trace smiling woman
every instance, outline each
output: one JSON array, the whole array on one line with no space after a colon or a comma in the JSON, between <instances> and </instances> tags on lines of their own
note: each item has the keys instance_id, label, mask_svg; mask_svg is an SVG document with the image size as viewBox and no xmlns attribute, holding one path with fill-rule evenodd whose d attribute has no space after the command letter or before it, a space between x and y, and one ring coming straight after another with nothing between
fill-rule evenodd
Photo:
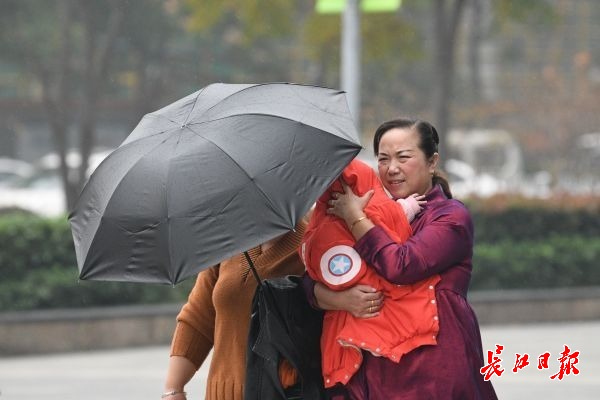
<instances>
[{"instance_id":1,"label":"smiling woman","mask_svg":"<svg viewBox=\"0 0 600 400\"><path fill-rule=\"evenodd\" d=\"M426 285L435 293L430 303L437 306L437 313L429 320L439 324L439 333L429 337L434 342L416 348L406 354L397 362L362 350L362 364L349 381L332 388L332 399L400 398L405 399L497 399L491 382L484 380L480 372L484 361L478 322L474 312L466 299L471 277L473 246L473 226L470 213L462 203L453 199L446 180L437 174L439 136L435 128L424 120L396 119L382 124L374 135L374 150L377 156L379 177L389 196L395 199L403 199L416 193L424 196L426 203L411 223L412 235L405 242L398 242L377 221L367 214L366 207L370 204L372 193L355 193L347 186L343 192L330 197L328 213L342 219L356 240L353 249L382 278L394 285L417 285L439 274L439 282ZM342 291L333 291L321 283L313 284L307 278L306 285L310 299L314 295L315 304L327 310L342 310L350 312L354 308L368 305L373 296L379 294L385 304L391 300L378 288L358 285ZM391 200L388 207L397 206Z\"/></svg>"},{"instance_id":2,"label":"smiling woman","mask_svg":"<svg viewBox=\"0 0 600 400\"><path fill-rule=\"evenodd\" d=\"M423 121L416 121L400 119L384 123L377 130L374 137L374 149L378 162L378 172L386 188L395 199L404 198L414 193L425 194L436 184L442 184L447 197L452 198L448 183L441 177L435 174L439 159L437 148L439 137L437 131L432 125Z\"/></svg>"}]
</instances>

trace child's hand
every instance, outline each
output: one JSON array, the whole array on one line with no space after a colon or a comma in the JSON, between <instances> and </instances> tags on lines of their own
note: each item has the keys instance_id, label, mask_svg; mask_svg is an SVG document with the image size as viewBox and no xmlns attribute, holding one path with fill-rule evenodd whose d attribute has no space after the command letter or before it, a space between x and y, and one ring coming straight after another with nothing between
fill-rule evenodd
<instances>
[{"instance_id":1,"label":"child's hand","mask_svg":"<svg viewBox=\"0 0 600 400\"><path fill-rule=\"evenodd\" d=\"M412 197L417 203L420 209L421 211L427 202L425 199L425 195L421 195L417 193L415 193L411 195L408 197Z\"/></svg>"},{"instance_id":2,"label":"child's hand","mask_svg":"<svg viewBox=\"0 0 600 400\"><path fill-rule=\"evenodd\" d=\"M401 206L409 222L412 222L416 215L420 213L427 202L424 195L420 195L417 193L411 195L404 199L400 199L396 200Z\"/></svg>"}]
</instances>

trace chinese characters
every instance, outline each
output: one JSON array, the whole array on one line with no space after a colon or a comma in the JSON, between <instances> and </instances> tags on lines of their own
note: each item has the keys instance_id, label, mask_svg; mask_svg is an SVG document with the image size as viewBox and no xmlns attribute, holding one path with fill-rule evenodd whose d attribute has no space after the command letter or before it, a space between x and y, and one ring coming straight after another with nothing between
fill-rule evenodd
<instances>
[{"instance_id":1,"label":"chinese characters","mask_svg":"<svg viewBox=\"0 0 600 400\"><path fill-rule=\"evenodd\" d=\"M571 374L576 375L580 372L576 365L579 361L580 351L572 351L565 343L564 348L557 359L561 365L557 373L548 377L553 380L556 379L561 380L566 376ZM480 371L485 380L489 380L495 375L499 377L505 372L502 366L501 354L504 349L504 345L496 344L494 351L487 351L487 364L482 367ZM512 371L515 374L530 365L530 356L526 353L522 354L516 353ZM541 370L550 369L549 362L551 356L551 352L546 352L538 356L538 362L537 369Z\"/></svg>"}]
</instances>

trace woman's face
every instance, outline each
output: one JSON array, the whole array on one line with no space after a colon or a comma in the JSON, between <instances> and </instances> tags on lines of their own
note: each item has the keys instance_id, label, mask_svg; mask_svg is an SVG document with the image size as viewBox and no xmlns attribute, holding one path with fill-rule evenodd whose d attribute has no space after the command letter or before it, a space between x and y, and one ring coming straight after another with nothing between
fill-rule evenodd
<instances>
[{"instance_id":1,"label":"woman's face","mask_svg":"<svg viewBox=\"0 0 600 400\"><path fill-rule=\"evenodd\" d=\"M432 188L432 175L436 168L439 156L436 152L428 161L419 146L420 137L413 128L393 128L383 134L379 143L378 164L378 170L380 178L384 186L394 198L405 198L413 193L424 194Z\"/></svg>"}]
</instances>

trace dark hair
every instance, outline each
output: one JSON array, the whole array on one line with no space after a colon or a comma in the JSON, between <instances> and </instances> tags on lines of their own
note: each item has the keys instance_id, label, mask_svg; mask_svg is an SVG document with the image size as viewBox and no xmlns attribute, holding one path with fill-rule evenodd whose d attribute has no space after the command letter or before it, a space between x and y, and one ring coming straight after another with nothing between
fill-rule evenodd
<instances>
[{"instance_id":1,"label":"dark hair","mask_svg":"<svg viewBox=\"0 0 600 400\"><path fill-rule=\"evenodd\" d=\"M379 152L379 146L381 139L386 132L394 128L405 129L413 129L418 133L420 138L419 147L423 152L428 160L438 151L439 139L438 133L433 125L426 121L417 119L401 118L388 121L381 124L376 130L373 141L373 147L376 157ZM452 198L449 184L446 178L440 175L439 171L435 171L432 178L432 185L441 185L442 189L448 198Z\"/></svg>"}]
</instances>

